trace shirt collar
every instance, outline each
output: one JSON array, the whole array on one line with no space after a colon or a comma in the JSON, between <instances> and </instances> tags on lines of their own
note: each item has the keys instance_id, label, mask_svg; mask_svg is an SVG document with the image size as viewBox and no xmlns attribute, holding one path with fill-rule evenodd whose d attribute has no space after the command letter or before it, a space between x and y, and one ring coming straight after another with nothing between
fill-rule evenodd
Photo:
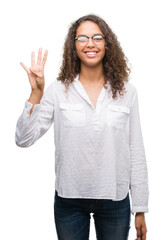
<instances>
[{"instance_id":1,"label":"shirt collar","mask_svg":"<svg viewBox=\"0 0 164 240\"><path fill-rule=\"evenodd\" d=\"M79 80L79 75L78 73L74 80L75 82L79 81L78 78Z\"/></svg>"},{"instance_id":2,"label":"shirt collar","mask_svg":"<svg viewBox=\"0 0 164 240\"><path fill-rule=\"evenodd\" d=\"M74 82L78 82L79 80L79 75L78 73L74 80ZM104 84L109 88L111 88L110 85L109 81L106 82L108 83Z\"/></svg>"}]
</instances>

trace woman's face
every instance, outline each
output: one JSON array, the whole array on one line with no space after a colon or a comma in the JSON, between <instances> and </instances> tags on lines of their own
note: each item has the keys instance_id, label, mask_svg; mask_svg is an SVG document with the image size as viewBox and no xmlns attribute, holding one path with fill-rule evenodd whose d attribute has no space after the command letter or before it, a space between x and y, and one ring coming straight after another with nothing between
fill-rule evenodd
<instances>
[{"instance_id":1,"label":"woman's face","mask_svg":"<svg viewBox=\"0 0 164 240\"><path fill-rule=\"evenodd\" d=\"M77 54L81 61L81 64L83 64L87 66L88 67L95 67L102 63L102 60L105 54L105 39L102 40L101 43L97 44L93 42L92 38L89 38L85 45L83 46L81 46L77 39L75 42L75 43ZM86 21L82 23L81 23L77 29L76 33L76 37L83 35L90 37L94 36L96 34L103 34L103 33L97 24L91 21Z\"/></svg>"}]
</instances>

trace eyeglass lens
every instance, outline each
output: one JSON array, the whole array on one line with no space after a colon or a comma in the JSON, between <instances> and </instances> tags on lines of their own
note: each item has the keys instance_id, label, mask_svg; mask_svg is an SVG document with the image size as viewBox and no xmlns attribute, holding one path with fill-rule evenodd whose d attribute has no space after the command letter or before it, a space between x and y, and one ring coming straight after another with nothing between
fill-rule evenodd
<instances>
[{"instance_id":1,"label":"eyeglass lens","mask_svg":"<svg viewBox=\"0 0 164 240\"><path fill-rule=\"evenodd\" d=\"M92 37L94 43L97 45L97 44L101 44L103 39L103 36L101 35L96 35ZM79 36L78 39L77 39L80 45L84 45L88 42L89 38L86 36Z\"/></svg>"}]
</instances>

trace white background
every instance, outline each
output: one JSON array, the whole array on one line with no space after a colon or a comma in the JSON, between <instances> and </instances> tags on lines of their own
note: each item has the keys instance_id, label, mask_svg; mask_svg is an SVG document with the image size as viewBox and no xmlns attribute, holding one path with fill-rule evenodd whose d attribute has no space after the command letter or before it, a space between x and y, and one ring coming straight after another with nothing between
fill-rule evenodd
<instances>
[{"instance_id":1,"label":"white background","mask_svg":"<svg viewBox=\"0 0 164 240\"><path fill-rule=\"evenodd\" d=\"M150 197L149 204L149 213L145 214L148 232L147 240L163 239L163 223L164 205L163 184L164 180L163 167L164 156L163 151L163 135L164 131L163 100L164 77L163 70L164 42L163 25L164 19L162 1L140 0L135 1L129 0L88 1L84 0L57 1L53 0L25 0L6 1L0 5L0 29L1 35L0 42L0 75L1 79L0 104L1 115L0 120L0 139L1 143L0 172L0 239L5 240L17 239L18 240L41 239L57 240L53 211L55 173L53 127L30 148L20 148L16 146L14 138L16 123L24 107L25 100L29 98L31 88L25 71L20 64L20 60L29 68L31 63L31 52L35 51L36 57L40 46L49 51L47 62L45 68L46 87L57 78L62 59L63 46L70 24L78 18L89 13L97 14L105 20L116 34L121 45L132 66L132 71L130 82L134 84L138 91L141 122L146 154L149 174ZM136 239L136 232L134 222L134 216L132 216L129 240ZM90 240L96 239L93 217L91 218Z\"/></svg>"}]
</instances>

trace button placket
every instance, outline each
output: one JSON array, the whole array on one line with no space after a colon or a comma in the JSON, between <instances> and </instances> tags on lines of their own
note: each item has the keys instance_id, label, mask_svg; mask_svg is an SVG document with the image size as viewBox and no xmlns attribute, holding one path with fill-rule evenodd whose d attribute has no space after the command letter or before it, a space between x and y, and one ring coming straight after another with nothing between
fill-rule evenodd
<instances>
[{"instance_id":1,"label":"button placket","mask_svg":"<svg viewBox=\"0 0 164 240\"><path fill-rule=\"evenodd\" d=\"M99 115L99 111L97 111L98 108L95 109L94 120L94 130L97 131L98 131L100 126Z\"/></svg>"},{"instance_id":2,"label":"button placket","mask_svg":"<svg viewBox=\"0 0 164 240\"><path fill-rule=\"evenodd\" d=\"M99 131L100 129L100 118L99 120L100 115L100 111L102 104L103 99L105 95L105 89L103 89L99 97L98 98L95 111L94 120L94 129L95 131Z\"/></svg>"}]
</instances>

